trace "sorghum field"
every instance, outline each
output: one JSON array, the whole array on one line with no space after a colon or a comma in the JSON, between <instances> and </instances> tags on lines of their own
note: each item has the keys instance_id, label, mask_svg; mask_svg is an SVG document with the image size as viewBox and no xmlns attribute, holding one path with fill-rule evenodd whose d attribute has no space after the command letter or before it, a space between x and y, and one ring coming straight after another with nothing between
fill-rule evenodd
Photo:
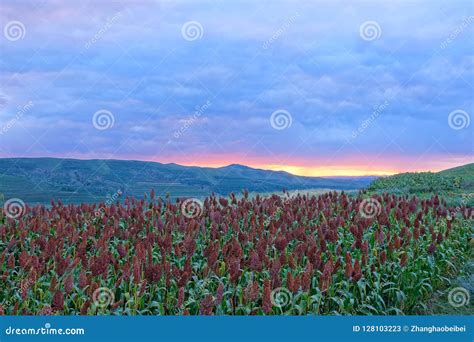
<instances>
[{"instance_id":1,"label":"sorghum field","mask_svg":"<svg viewBox=\"0 0 474 342\"><path fill-rule=\"evenodd\" d=\"M417 314L426 311L426 303L436 289L444 286L468 258L473 209L464 207L449 208L437 197L421 200L414 197L389 195L359 196L350 197L343 193L331 192L317 196L277 196L249 198L248 194L223 198L212 196L201 201L194 199L173 201L155 197L153 192L144 200L126 199L123 204L67 205L52 203L51 207L37 206L12 209L11 213L0 211L0 304L2 314L44 314L85 315L108 314L131 315L215 315L390 314Z\"/></svg>"}]
</instances>

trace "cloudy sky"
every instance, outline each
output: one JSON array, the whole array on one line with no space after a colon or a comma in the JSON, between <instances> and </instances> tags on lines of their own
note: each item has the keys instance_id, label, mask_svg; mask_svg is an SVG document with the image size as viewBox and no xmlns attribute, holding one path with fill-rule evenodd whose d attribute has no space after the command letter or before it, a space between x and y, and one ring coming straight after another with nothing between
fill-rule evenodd
<instances>
[{"instance_id":1,"label":"cloudy sky","mask_svg":"<svg viewBox=\"0 0 474 342\"><path fill-rule=\"evenodd\" d=\"M474 105L474 8L471 1L300 1L128 1L16 1L2 0L0 4L0 157L49 156L68 158L107 158L149 160L190 165L220 166L235 163L271 169L280 169L303 175L342 175L387 174L401 171L438 170L474 161Z\"/></svg>"}]
</instances>

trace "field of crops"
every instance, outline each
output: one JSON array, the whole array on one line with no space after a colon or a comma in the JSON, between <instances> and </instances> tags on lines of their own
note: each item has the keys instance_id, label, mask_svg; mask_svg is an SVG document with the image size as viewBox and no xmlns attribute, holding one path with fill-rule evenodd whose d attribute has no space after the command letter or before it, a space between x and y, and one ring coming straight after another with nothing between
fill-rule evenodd
<instances>
[{"instance_id":1,"label":"field of crops","mask_svg":"<svg viewBox=\"0 0 474 342\"><path fill-rule=\"evenodd\" d=\"M190 315L227 314L231 315L332 314L413 314L426 312L426 304L436 289L449 286L448 279L456 274L469 257L473 209L464 207L449 208L437 197L421 200L414 197L398 197L394 195L354 196L334 192L313 196L249 196L222 198L211 196L204 200L188 199L175 202L155 197L153 193L145 200L127 199L124 204L68 205L53 202L51 207L30 207L14 202L0 210L0 314L49 314Z\"/></svg>"}]
</instances>

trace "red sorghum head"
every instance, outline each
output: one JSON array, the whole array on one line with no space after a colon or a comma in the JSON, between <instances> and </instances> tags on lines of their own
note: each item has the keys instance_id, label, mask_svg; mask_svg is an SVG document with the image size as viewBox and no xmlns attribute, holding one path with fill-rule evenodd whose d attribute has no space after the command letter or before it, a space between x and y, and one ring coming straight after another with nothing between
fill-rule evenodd
<instances>
[{"instance_id":1,"label":"red sorghum head","mask_svg":"<svg viewBox=\"0 0 474 342\"><path fill-rule=\"evenodd\" d=\"M59 290L56 290L56 291L52 299L52 301L51 306L54 311L62 311L64 308L64 297L63 293Z\"/></svg>"},{"instance_id":2,"label":"red sorghum head","mask_svg":"<svg viewBox=\"0 0 474 342\"><path fill-rule=\"evenodd\" d=\"M265 278L264 283L264 288L263 292L262 305L264 313L267 314L271 313L272 309L271 294L271 287L270 280Z\"/></svg>"}]
</instances>

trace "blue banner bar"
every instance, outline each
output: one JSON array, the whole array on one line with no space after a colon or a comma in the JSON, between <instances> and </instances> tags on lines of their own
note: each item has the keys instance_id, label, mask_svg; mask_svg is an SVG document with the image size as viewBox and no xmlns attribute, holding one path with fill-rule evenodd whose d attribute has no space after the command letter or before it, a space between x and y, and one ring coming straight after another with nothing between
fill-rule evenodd
<instances>
[{"instance_id":1,"label":"blue banner bar","mask_svg":"<svg viewBox=\"0 0 474 342\"><path fill-rule=\"evenodd\" d=\"M361 341L367 342L372 341L401 341L405 342L438 341L473 341L473 316L320 316L290 317L286 316L272 317L239 317L221 316L217 317L189 316L171 317L155 316L129 317L107 316L96 317L86 316L69 317L59 316L1 316L0 321L0 341L51 341L60 340L83 341L139 341L182 342L187 341L200 342L224 341L287 342L312 341L325 342L348 341L352 342Z\"/></svg>"}]
</instances>

